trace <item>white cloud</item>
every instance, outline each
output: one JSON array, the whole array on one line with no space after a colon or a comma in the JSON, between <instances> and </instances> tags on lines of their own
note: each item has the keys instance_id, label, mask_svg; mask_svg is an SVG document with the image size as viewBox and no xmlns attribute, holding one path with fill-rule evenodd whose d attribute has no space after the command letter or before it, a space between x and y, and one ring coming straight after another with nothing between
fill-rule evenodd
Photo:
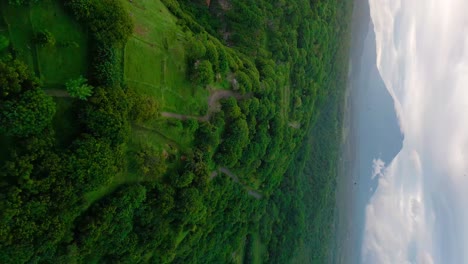
<instances>
[{"instance_id":1,"label":"white cloud","mask_svg":"<svg viewBox=\"0 0 468 264\"><path fill-rule=\"evenodd\" d=\"M381 167L373 170L380 173L378 188L366 209L366 219L362 256L364 263L468 263L468 255L464 253L468 240L468 213L464 210L468 202L468 124L465 120L468 115L468 17L465 12L468 8L468 0L370 0L371 16L375 27L377 51L377 66L386 86L395 101L395 106L405 138L402 151L382 174Z\"/></svg>"},{"instance_id":2,"label":"white cloud","mask_svg":"<svg viewBox=\"0 0 468 264\"><path fill-rule=\"evenodd\" d=\"M424 202L424 197L422 175L417 152L409 151L404 149L389 166L380 174L378 187L375 194L366 208L364 245L362 250L363 262L368 263L390 264L397 263L414 263L420 255L427 259L432 257L427 251L431 247L429 236L426 229L433 224L433 218L426 216L426 206Z\"/></svg>"},{"instance_id":3,"label":"white cloud","mask_svg":"<svg viewBox=\"0 0 468 264\"><path fill-rule=\"evenodd\" d=\"M373 159L372 169L373 167L372 179L373 179L377 176L381 175L385 166L385 162L380 159Z\"/></svg>"}]
</instances>

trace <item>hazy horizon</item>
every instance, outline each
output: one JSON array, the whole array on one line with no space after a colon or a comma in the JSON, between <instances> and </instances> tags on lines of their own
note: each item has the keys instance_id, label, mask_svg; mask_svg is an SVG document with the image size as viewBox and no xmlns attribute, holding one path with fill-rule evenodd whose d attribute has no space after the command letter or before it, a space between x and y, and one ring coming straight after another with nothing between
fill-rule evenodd
<instances>
[{"instance_id":1,"label":"hazy horizon","mask_svg":"<svg viewBox=\"0 0 468 264\"><path fill-rule=\"evenodd\" d=\"M375 36L368 3L364 0L355 1L353 21L353 37L350 58L351 69L349 74L348 87L348 106L345 123L347 133L347 137L344 148L343 161L343 172L339 179L338 194L338 210L346 211L341 213L341 226L337 227L342 230L337 238L338 248L342 247L337 258L332 261L339 263L361 263L360 253L365 229L365 210L378 186L377 170L384 164L389 164L400 151L402 146L403 138L398 122L392 97L386 88L378 70L376 62L377 58Z\"/></svg>"},{"instance_id":2,"label":"hazy horizon","mask_svg":"<svg viewBox=\"0 0 468 264\"><path fill-rule=\"evenodd\" d=\"M353 30L352 70L350 77L352 112L350 125L355 128L348 141L355 140L353 150L357 157L351 167L356 171L346 173L341 177L356 177L356 186L345 194L351 197L353 210L348 228L354 230L352 263L455 263L468 263L468 254L464 252L468 231L464 223L468 217L463 205L468 201L466 164L468 147L468 126L461 120L468 111L468 91L465 87L468 79L468 19L464 13L468 6L468 2L460 0L434 1L369 0L370 28L363 39L363 29L367 14L361 9L366 7L366 1L356 0L355 8L359 8L360 30ZM400 145L396 134L403 135ZM369 164L369 157L373 155L373 163ZM393 104L388 106L388 96ZM379 92L383 86L386 92ZM395 151L399 145L401 150Z\"/></svg>"}]
</instances>

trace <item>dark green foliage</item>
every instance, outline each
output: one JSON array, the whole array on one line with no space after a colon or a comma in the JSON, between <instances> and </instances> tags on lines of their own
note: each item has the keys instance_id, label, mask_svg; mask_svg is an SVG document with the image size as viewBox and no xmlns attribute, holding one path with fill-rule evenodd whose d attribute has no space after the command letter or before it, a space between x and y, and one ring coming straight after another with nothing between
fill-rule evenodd
<instances>
[{"instance_id":1,"label":"dark green foliage","mask_svg":"<svg viewBox=\"0 0 468 264\"><path fill-rule=\"evenodd\" d=\"M218 52L219 56L218 57L218 71L221 73L226 73L229 67L228 59L228 55L225 49L226 48L220 48Z\"/></svg>"},{"instance_id":2,"label":"dark green foliage","mask_svg":"<svg viewBox=\"0 0 468 264\"><path fill-rule=\"evenodd\" d=\"M219 56L217 48L214 43L210 42L212 41L208 41L205 43L206 51L206 55L205 53L206 58L211 64L213 67L213 71L215 72L219 72L218 65L219 67Z\"/></svg>"},{"instance_id":3,"label":"dark green foliage","mask_svg":"<svg viewBox=\"0 0 468 264\"><path fill-rule=\"evenodd\" d=\"M188 132L186 133L192 134L198 129L199 125L198 121L194 119L188 119L183 123L184 129Z\"/></svg>"},{"instance_id":4,"label":"dark green foliage","mask_svg":"<svg viewBox=\"0 0 468 264\"><path fill-rule=\"evenodd\" d=\"M25 5L37 3L41 1L42 0L8 0L8 3L14 5Z\"/></svg>"},{"instance_id":5,"label":"dark green foliage","mask_svg":"<svg viewBox=\"0 0 468 264\"><path fill-rule=\"evenodd\" d=\"M69 80L65 85L67 90L71 97L73 97L77 98L81 100L86 100L87 98L88 97L92 95L93 87L87 84L87 79L86 79L82 76L78 77L80 78Z\"/></svg>"},{"instance_id":6,"label":"dark green foliage","mask_svg":"<svg viewBox=\"0 0 468 264\"><path fill-rule=\"evenodd\" d=\"M137 166L139 170L146 178L151 179L156 179L161 176L165 173L167 169L167 165L165 162L165 156L160 153L153 148L148 146L144 146L140 151L136 153L136 158Z\"/></svg>"},{"instance_id":7,"label":"dark green foliage","mask_svg":"<svg viewBox=\"0 0 468 264\"><path fill-rule=\"evenodd\" d=\"M223 136L223 140L218 149L215 159L217 163L230 167L234 166L241 157L243 149L246 147L249 142L249 130L245 115L241 114L241 110L237 104L235 99L231 98L230 99L223 101L223 111L225 112L226 118L228 122L225 129Z\"/></svg>"},{"instance_id":8,"label":"dark green foliage","mask_svg":"<svg viewBox=\"0 0 468 264\"><path fill-rule=\"evenodd\" d=\"M213 67L211 62L207 60L202 60L204 61L199 61L195 62L193 72L191 78L194 83L203 87L213 82L214 80L214 74Z\"/></svg>"},{"instance_id":9,"label":"dark green foliage","mask_svg":"<svg viewBox=\"0 0 468 264\"><path fill-rule=\"evenodd\" d=\"M153 97L140 95L131 90L130 89L127 93L130 106L129 111L129 116L131 120L137 123L141 123L157 118L159 114L159 108L158 104Z\"/></svg>"},{"instance_id":10,"label":"dark green foliage","mask_svg":"<svg viewBox=\"0 0 468 264\"><path fill-rule=\"evenodd\" d=\"M305 257L307 263L323 263L327 261L333 201L334 181L341 111L342 89L346 78L347 50L345 35L350 1L269 1L231 0L227 9L214 0L208 8L206 1L162 0L167 8L178 17L178 24L188 37L185 54L188 65L188 74L196 84L219 90L237 82L237 90L221 103L221 111L210 108L209 120L188 118L182 122L176 119L158 120L159 108L171 108L122 85L122 47L132 32L131 18L119 0L64 0L72 15L87 28L91 38L89 81L96 88L87 101L76 101L73 107L78 129L70 146L56 146L56 135L50 125L51 108L34 106L24 112L30 128L26 129L20 121L16 133L1 133L0 141L5 147L0 166L0 263L225 263L261 259L266 263L288 263L306 247L314 250ZM3 102L38 103L48 101L22 62L0 62L1 122L5 122L3 107L18 107ZM160 139L141 144L134 138L148 125ZM182 131L188 142L179 142L172 131ZM263 253L254 250L259 238L267 251ZM289 125L300 124L300 130ZM165 50L172 47L163 42ZM239 256L242 243L244 255ZM2 125L0 129L15 129ZM181 96L192 96L188 91ZM18 124L18 119L7 121Z\"/></svg>"},{"instance_id":11,"label":"dark green foliage","mask_svg":"<svg viewBox=\"0 0 468 264\"><path fill-rule=\"evenodd\" d=\"M75 141L72 147L74 150L72 155L70 155L68 162L70 171L69 172L73 177L73 178L81 188L81 190L85 192L93 190L101 186L108 184L112 177L114 177L118 170L114 154L108 142L94 138L95 137L86 136L81 139Z\"/></svg>"},{"instance_id":12,"label":"dark green foliage","mask_svg":"<svg viewBox=\"0 0 468 264\"><path fill-rule=\"evenodd\" d=\"M209 153L213 153L214 151L218 146L220 142L220 139L219 134L216 130L218 129L209 123L201 123L201 124L196 131L195 136L195 142L198 148L203 151Z\"/></svg>"},{"instance_id":13,"label":"dark green foliage","mask_svg":"<svg viewBox=\"0 0 468 264\"><path fill-rule=\"evenodd\" d=\"M7 48L8 46L9 48L10 43L9 39L6 37L2 35L0 35L0 52Z\"/></svg>"},{"instance_id":14,"label":"dark green foliage","mask_svg":"<svg viewBox=\"0 0 468 264\"><path fill-rule=\"evenodd\" d=\"M91 76L91 83L94 85L101 85L113 87L118 85L121 83L122 75L121 67L119 61L118 56L114 47L108 45L97 43L94 47L92 51Z\"/></svg>"},{"instance_id":15,"label":"dark green foliage","mask_svg":"<svg viewBox=\"0 0 468 264\"><path fill-rule=\"evenodd\" d=\"M206 48L203 43L200 39L194 37L188 42L186 50L187 50L187 57L189 58L189 62L191 63L204 57L206 53Z\"/></svg>"},{"instance_id":16,"label":"dark green foliage","mask_svg":"<svg viewBox=\"0 0 468 264\"><path fill-rule=\"evenodd\" d=\"M241 157L243 148L247 145L248 141L248 126L245 119L236 119L233 123L228 126L227 130L228 132L223 136L226 138L223 142L219 147L218 154L215 158L218 163L231 167L231 166L235 165L239 158Z\"/></svg>"},{"instance_id":17,"label":"dark green foliage","mask_svg":"<svg viewBox=\"0 0 468 264\"><path fill-rule=\"evenodd\" d=\"M19 98L3 101L0 107L0 131L8 135L23 137L39 133L51 122L55 112L55 104L51 97L47 96L41 89L35 89L24 92L19 97Z\"/></svg>"},{"instance_id":18,"label":"dark green foliage","mask_svg":"<svg viewBox=\"0 0 468 264\"><path fill-rule=\"evenodd\" d=\"M107 89L102 87L96 87L93 96L89 98L87 102L80 113L80 119L85 127L86 128L86 132L98 138L110 140L111 146L117 146L125 142L129 134L128 111L128 103L125 94L119 86L111 89Z\"/></svg>"},{"instance_id":19,"label":"dark green foliage","mask_svg":"<svg viewBox=\"0 0 468 264\"><path fill-rule=\"evenodd\" d=\"M193 172L189 171L185 171L184 173L180 174L176 174L171 176L170 179L171 182L174 187L179 188L183 188L189 186L192 182L195 177L195 175Z\"/></svg>"},{"instance_id":20,"label":"dark green foliage","mask_svg":"<svg viewBox=\"0 0 468 264\"><path fill-rule=\"evenodd\" d=\"M12 60L4 61L0 60L0 85L1 97L6 99L15 97L19 93L24 90L28 90L37 88L38 86L37 80L35 79L24 63L18 60Z\"/></svg>"},{"instance_id":21,"label":"dark green foliage","mask_svg":"<svg viewBox=\"0 0 468 264\"><path fill-rule=\"evenodd\" d=\"M135 211L140 207L142 202L146 199L146 191L145 187L138 185L124 186L114 193L111 197L103 199L89 208L77 222L74 232L77 245L81 255L90 259L93 257L106 256L106 258L113 258L117 259L128 254L136 249L137 237L133 232L133 223Z\"/></svg>"},{"instance_id":22,"label":"dark green foliage","mask_svg":"<svg viewBox=\"0 0 468 264\"><path fill-rule=\"evenodd\" d=\"M34 42L39 45L42 46L47 46L45 45L54 46L56 42L56 41L54 36L47 30L43 30L38 32L37 32L34 37Z\"/></svg>"},{"instance_id":23,"label":"dark green foliage","mask_svg":"<svg viewBox=\"0 0 468 264\"><path fill-rule=\"evenodd\" d=\"M51 98L45 94L43 90L39 88L36 79L30 75L25 65L17 60L2 62L4 61L0 61L0 86L2 98L0 96L0 132L10 136L26 137L37 134L47 127L50 123L55 113L55 104Z\"/></svg>"},{"instance_id":24,"label":"dark green foliage","mask_svg":"<svg viewBox=\"0 0 468 264\"><path fill-rule=\"evenodd\" d=\"M90 31L97 42L104 43L110 46L117 44L124 44L132 33L133 29L133 23L127 12L120 1L116 0L64 0L67 6L71 9L77 20L85 24Z\"/></svg>"},{"instance_id":25,"label":"dark green foliage","mask_svg":"<svg viewBox=\"0 0 468 264\"><path fill-rule=\"evenodd\" d=\"M178 213L183 215L182 219L184 220L184 224L195 223L199 221L204 217L206 213L206 208L203 204L203 197L197 189L192 187L187 187L189 188L184 188L179 190L177 197L177 209Z\"/></svg>"},{"instance_id":26,"label":"dark green foliage","mask_svg":"<svg viewBox=\"0 0 468 264\"><path fill-rule=\"evenodd\" d=\"M240 71L236 73L236 80L238 84L238 88L241 93L244 93L252 91L252 84L250 79L246 73Z\"/></svg>"}]
</instances>

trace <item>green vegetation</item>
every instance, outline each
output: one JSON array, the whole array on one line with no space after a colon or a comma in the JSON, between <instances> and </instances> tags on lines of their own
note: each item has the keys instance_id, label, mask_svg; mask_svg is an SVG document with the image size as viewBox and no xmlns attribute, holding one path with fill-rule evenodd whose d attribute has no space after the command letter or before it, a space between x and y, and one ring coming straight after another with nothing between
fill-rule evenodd
<instances>
[{"instance_id":1,"label":"green vegetation","mask_svg":"<svg viewBox=\"0 0 468 264\"><path fill-rule=\"evenodd\" d=\"M2 35L0 35L0 51L2 51L7 48L10 44L9 39L6 37Z\"/></svg>"},{"instance_id":2,"label":"green vegetation","mask_svg":"<svg viewBox=\"0 0 468 264\"><path fill-rule=\"evenodd\" d=\"M323 263L327 261L334 204L334 191L342 112L341 105L347 70L348 35L352 1L323 0L313 1L255 1L249 0L207 1L174 0L52 0L48 1L1 1L0 46L0 106L0 263L208 263Z\"/></svg>"},{"instance_id":3,"label":"green vegetation","mask_svg":"<svg viewBox=\"0 0 468 264\"><path fill-rule=\"evenodd\" d=\"M34 37L34 42L39 45L44 46L48 45L53 46L55 45L56 41L54 36L47 30L45 30L38 32Z\"/></svg>"},{"instance_id":4,"label":"green vegetation","mask_svg":"<svg viewBox=\"0 0 468 264\"><path fill-rule=\"evenodd\" d=\"M125 47L125 69L124 74L125 82L139 94L156 98L162 111L168 111L182 114L197 115L205 115L208 91L192 85L187 77L186 48L189 34L176 25L177 20L160 1L144 1L138 0L133 2L123 1L126 6L133 16L135 27L134 33Z\"/></svg>"},{"instance_id":5,"label":"green vegetation","mask_svg":"<svg viewBox=\"0 0 468 264\"><path fill-rule=\"evenodd\" d=\"M34 2L34 4L17 6L7 4L7 1L0 1L1 20L5 21L5 30L9 34L12 47L12 52L17 58L22 60L27 63L30 69L36 73L37 77L41 78L46 86L55 88L61 85L68 80L87 73L88 59L87 55L88 51L88 38L86 33L83 29L64 9L60 1L21 1L25 3L30 2ZM39 34L49 39L45 40L55 42L55 45L44 45L36 43L35 39Z\"/></svg>"},{"instance_id":6,"label":"green vegetation","mask_svg":"<svg viewBox=\"0 0 468 264\"><path fill-rule=\"evenodd\" d=\"M80 76L79 78L70 80L66 83L65 84L67 90L71 97L75 97L82 100L86 100L86 98L92 95L92 93L93 87L87 84L87 79L83 78L85 77Z\"/></svg>"}]
</instances>

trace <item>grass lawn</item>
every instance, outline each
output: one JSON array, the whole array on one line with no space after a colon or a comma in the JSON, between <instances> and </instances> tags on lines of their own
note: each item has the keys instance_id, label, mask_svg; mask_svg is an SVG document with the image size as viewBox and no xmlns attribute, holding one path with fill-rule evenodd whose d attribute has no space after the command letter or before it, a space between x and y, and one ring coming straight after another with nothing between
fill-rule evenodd
<instances>
[{"instance_id":1,"label":"grass lawn","mask_svg":"<svg viewBox=\"0 0 468 264\"><path fill-rule=\"evenodd\" d=\"M29 7L8 5L8 1L0 1L0 11L7 26L9 34L11 44L14 48L18 57L26 63L27 63L31 70L36 72L37 76L39 74L38 70L37 59L35 62L35 46L31 42L32 37L33 39L34 34L29 14Z\"/></svg>"},{"instance_id":2,"label":"grass lawn","mask_svg":"<svg viewBox=\"0 0 468 264\"><path fill-rule=\"evenodd\" d=\"M265 254L267 250L266 247L261 241L260 237L258 233L253 233L252 236L252 252L253 256L252 263L255 264L259 264L263 263L263 257Z\"/></svg>"},{"instance_id":3,"label":"grass lawn","mask_svg":"<svg viewBox=\"0 0 468 264\"><path fill-rule=\"evenodd\" d=\"M129 12L134 21L135 27L134 33L126 45L124 52L124 79L128 86L140 94L154 97L159 104L161 111L171 112L190 115L205 115L207 108L207 99L210 93L205 89L193 86L187 78L185 52L186 34L176 24L176 19L159 0L135 0L131 1L121 0ZM135 173L135 169L132 163L132 155L144 145L149 145L161 152L165 151L173 160L169 163L177 165L182 153L190 152L193 141L192 135L185 132L179 121L174 119L159 118L142 124L133 124L128 147L129 173Z\"/></svg>"},{"instance_id":4,"label":"grass lawn","mask_svg":"<svg viewBox=\"0 0 468 264\"><path fill-rule=\"evenodd\" d=\"M137 125L132 125L132 132L127 147L127 157L128 165L126 171L117 174L110 184L92 192L87 193L85 196L86 201L90 204L112 192L119 186L123 184L156 179L145 179L138 171L134 158L135 153L140 150L143 145L149 145L162 153L164 151L168 153L171 160L168 164L172 168L180 165L179 161L182 155L181 150L185 153L189 152L193 139L186 132L182 126L174 125L174 120L159 119L148 123L149 126Z\"/></svg>"},{"instance_id":5,"label":"grass lawn","mask_svg":"<svg viewBox=\"0 0 468 264\"><path fill-rule=\"evenodd\" d=\"M86 74L87 68L88 40L87 35L76 21L66 13L62 4L58 1L43 1L38 4L33 5L30 9L30 15L33 28L34 31L48 30L56 38L56 46L36 46L36 48L41 76L44 80L46 84L55 85L64 84L67 80L78 77Z\"/></svg>"},{"instance_id":6,"label":"grass lawn","mask_svg":"<svg viewBox=\"0 0 468 264\"><path fill-rule=\"evenodd\" d=\"M133 155L133 153L137 151L144 145L148 145L159 151L165 151L175 159L179 159L183 153L191 152L191 150L193 139L191 134L190 134L180 126L174 125L174 121L180 124L176 119L160 119L153 122L149 122L145 125L133 125L129 143L129 156ZM175 164L178 162L170 162L170 164ZM129 169L129 171L134 171L133 169ZM128 158L131 160L131 157Z\"/></svg>"},{"instance_id":7,"label":"grass lawn","mask_svg":"<svg viewBox=\"0 0 468 264\"><path fill-rule=\"evenodd\" d=\"M89 206L96 201L102 198L116 190L117 188L123 184L128 183L133 183L141 181L140 176L136 174L132 173L124 172L120 172L114 177L109 185L103 186L100 188L94 191L89 192L84 195L85 201L87 202L87 206Z\"/></svg>"},{"instance_id":8,"label":"grass lawn","mask_svg":"<svg viewBox=\"0 0 468 264\"><path fill-rule=\"evenodd\" d=\"M243 260L239 263L254 264L259 264L263 263L264 256L266 255L267 251L266 245L262 244L259 233L254 232L256 233L252 233L248 234L246 238L245 237L243 256Z\"/></svg>"},{"instance_id":9,"label":"grass lawn","mask_svg":"<svg viewBox=\"0 0 468 264\"><path fill-rule=\"evenodd\" d=\"M134 0L133 2L123 1L135 23L135 30L133 36L128 42L125 49L125 68L124 73L125 81L143 95L154 96L160 104L162 111L166 111L194 115L203 115L206 108L206 99L209 95L208 91L200 87L194 87L186 77L185 48L186 35L176 24L176 19L159 0Z\"/></svg>"},{"instance_id":10,"label":"grass lawn","mask_svg":"<svg viewBox=\"0 0 468 264\"><path fill-rule=\"evenodd\" d=\"M52 0L50 1L41 1L40 3L29 6L17 6L9 5L5 0L0 2L0 13L8 31L11 43L15 50L18 57L27 63L32 70L43 80L46 85L57 88L66 82L69 78L75 78L81 75L86 75L87 67L87 42L88 40L87 35L75 21L65 11L59 0ZM56 40L55 46L48 46L42 47L34 44L32 40L36 31L47 30L52 33ZM64 43L71 43L75 43L67 47ZM0 24L0 31L2 29L1 22Z\"/></svg>"},{"instance_id":11,"label":"grass lawn","mask_svg":"<svg viewBox=\"0 0 468 264\"><path fill-rule=\"evenodd\" d=\"M237 250L232 254L232 262L235 264L241 264L243 263L243 259L245 252L245 247L246 243L245 242L245 238L244 238L239 245Z\"/></svg>"},{"instance_id":12,"label":"grass lawn","mask_svg":"<svg viewBox=\"0 0 468 264\"><path fill-rule=\"evenodd\" d=\"M72 113L73 98L53 97L56 104L56 112L53 121L53 126L56 133L56 137L58 145L64 148L68 147L77 136L78 126L76 122L76 117Z\"/></svg>"}]
</instances>

